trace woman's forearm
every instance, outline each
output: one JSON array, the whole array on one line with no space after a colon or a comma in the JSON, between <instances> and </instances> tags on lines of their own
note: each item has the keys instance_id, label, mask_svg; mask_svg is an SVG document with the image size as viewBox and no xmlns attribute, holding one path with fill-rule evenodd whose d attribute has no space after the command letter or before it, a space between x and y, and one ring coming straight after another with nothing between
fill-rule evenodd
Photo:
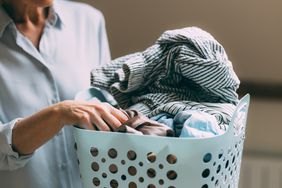
<instances>
[{"instance_id":1,"label":"woman's forearm","mask_svg":"<svg viewBox=\"0 0 282 188\"><path fill-rule=\"evenodd\" d=\"M54 136L58 132L62 129L63 125L60 120L60 114L58 108L53 105L42 110L32 115L17 122L13 130L12 137L13 148L19 153L23 155L31 154L38 148Z\"/></svg>"}]
</instances>

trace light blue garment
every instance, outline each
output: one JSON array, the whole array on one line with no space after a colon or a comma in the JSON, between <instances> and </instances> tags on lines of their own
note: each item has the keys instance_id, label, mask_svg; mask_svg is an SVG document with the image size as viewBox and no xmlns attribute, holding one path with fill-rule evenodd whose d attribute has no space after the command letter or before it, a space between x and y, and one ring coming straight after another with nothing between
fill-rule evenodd
<instances>
[{"instance_id":1,"label":"light blue garment","mask_svg":"<svg viewBox=\"0 0 282 188\"><path fill-rule=\"evenodd\" d=\"M205 138L210 137L224 133L224 131L220 129L217 121L215 117L205 112L198 111L194 110L186 110L188 111L179 112L174 118L174 125L176 132L180 132L179 138L180 137L188 137Z\"/></svg>"},{"instance_id":2,"label":"light blue garment","mask_svg":"<svg viewBox=\"0 0 282 188\"><path fill-rule=\"evenodd\" d=\"M158 121L160 123L162 123L174 130L173 120L174 116L168 113L161 113L157 115L150 118L151 120ZM179 135L180 134L176 135L178 137Z\"/></svg>"},{"instance_id":3,"label":"light blue garment","mask_svg":"<svg viewBox=\"0 0 282 188\"><path fill-rule=\"evenodd\" d=\"M52 139L29 156L20 156L11 149L12 135L12 129L17 118L22 118L32 114L47 106L51 105L60 101L74 98L75 93L90 86L90 70L105 62L110 60L110 55L103 17L101 13L87 5L65 1L55 0L54 4L51 8L47 23L42 37L40 43L39 51L34 47L30 41L17 30L14 23L0 5L0 188L80 188L81 184L79 174L76 155L74 149L74 141L71 127L66 127Z\"/></svg>"},{"instance_id":4,"label":"light blue garment","mask_svg":"<svg viewBox=\"0 0 282 188\"><path fill-rule=\"evenodd\" d=\"M151 118L151 119L165 124L169 127L173 129L175 132L176 137L189 137L202 138L213 137L213 136L222 134L226 131L222 130L221 130L215 117L205 112L193 110L188 110L177 113L175 117L169 114L165 113L158 114L158 115Z\"/></svg>"}]
</instances>

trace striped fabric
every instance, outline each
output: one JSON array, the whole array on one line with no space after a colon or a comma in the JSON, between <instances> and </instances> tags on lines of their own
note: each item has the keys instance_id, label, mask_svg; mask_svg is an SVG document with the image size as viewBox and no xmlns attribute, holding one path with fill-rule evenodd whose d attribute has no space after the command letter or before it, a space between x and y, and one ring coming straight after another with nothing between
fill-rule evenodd
<instances>
[{"instance_id":1,"label":"striped fabric","mask_svg":"<svg viewBox=\"0 0 282 188\"><path fill-rule=\"evenodd\" d=\"M238 96L236 91L239 86L239 80L235 73L223 47L208 33L196 27L191 27L182 29L166 31L157 41L154 45L150 47L143 52L139 52L118 58L103 66L91 71L91 85L110 90L118 102L121 108L126 108L138 110L149 117L156 115L162 112L166 112L174 115L181 111L191 109L195 109L206 112L215 116L222 129L225 129L231 118L234 109L238 101Z\"/></svg>"}]
</instances>

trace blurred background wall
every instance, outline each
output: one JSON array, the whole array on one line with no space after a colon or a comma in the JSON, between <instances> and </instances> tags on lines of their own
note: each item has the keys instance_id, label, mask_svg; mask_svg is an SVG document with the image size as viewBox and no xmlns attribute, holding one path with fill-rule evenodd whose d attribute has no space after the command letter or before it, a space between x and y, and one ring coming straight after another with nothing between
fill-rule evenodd
<instances>
[{"instance_id":1,"label":"blurred background wall","mask_svg":"<svg viewBox=\"0 0 282 188\"><path fill-rule=\"evenodd\" d=\"M268 81L282 82L281 65L281 58L282 26L281 22L282 14L282 0L232 0L214 0L210 1L204 0L130 0L120 0L116 1L102 0L79 0L88 3L101 10L106 18L108 34L113 58L139 50L143 50L154 42L160 35L165 30L185 27L190 26L198 26L208 31L218 40L222 43L229 55L241 79L252 79L265 82Z\"/></svg>"},{"instance_id":2,"label":"blurred background wall","mask_svg":"<svg viewBox=\"0 0 282 188\"><path fill-rule=\"evenodd\" d=\"M79 0L93 6L102 11L105 17L112 58L115 58L132 52L141 51L153 44L156 40L165 30L185 27L190 26L198 26L209 32L225 47L230 59L233 63L234 68L242 82L240 93L243 94L249 92L252 96L248 122L247 132L245 145L244 160L247 166L249 161L259 160L258 164L264 164L261 174L255 176L253 185L246 183L240 187L248 188L255 187L267 188L282 187L282 110L282 21L282 0L209 0L111 0ZM259 171L251 167L243 169L242 182L251 178L250 171ZM281 166L277 171L273 172L273 167ZM274 185L272 182L277 179L278 183ZM260 179L267 176L267 179Z\"/></svg>"}]
</instances>

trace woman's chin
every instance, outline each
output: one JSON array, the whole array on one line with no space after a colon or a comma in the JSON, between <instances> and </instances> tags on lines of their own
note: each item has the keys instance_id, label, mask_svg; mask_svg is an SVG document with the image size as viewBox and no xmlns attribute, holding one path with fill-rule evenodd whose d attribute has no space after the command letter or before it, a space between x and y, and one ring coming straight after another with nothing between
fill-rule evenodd
<instances>
[{"instance_id":1,"label":"woman's chin","mask_svg":"<svg viewBox=\"0 0 282 188\"><path fill-rule=\"evenodd\" d=\"M54 1L55 0L31 0L29 1L37 6L42 7L47 7L52 5Z\"/></svg>"}]
</instances>

